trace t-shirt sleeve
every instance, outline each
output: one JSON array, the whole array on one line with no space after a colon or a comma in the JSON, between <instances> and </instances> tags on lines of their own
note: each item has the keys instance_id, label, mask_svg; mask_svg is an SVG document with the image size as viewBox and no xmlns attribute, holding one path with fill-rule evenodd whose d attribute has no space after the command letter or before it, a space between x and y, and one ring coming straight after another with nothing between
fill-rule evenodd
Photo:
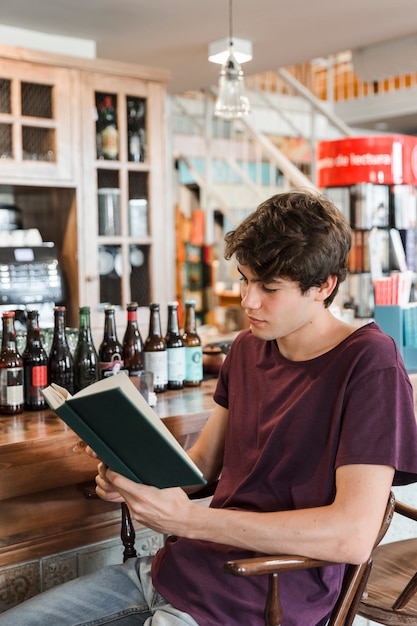
<instances>
[{"instance_id":1,"label":"t-shirt sleeve","mask_svg":"<svg viewBox=\"0 0 417 626\"><path fill-rule=\"evenodd\" d=\"M356 380L352 379L346 391L340 438L336 462L336 466L359 463L389 465L395 468L394 485L402 485L417 481L417 429L414 408L412 388L401 362L396 367L382 368L367 371L366 375Z\"/></svg>"}]
</instances>

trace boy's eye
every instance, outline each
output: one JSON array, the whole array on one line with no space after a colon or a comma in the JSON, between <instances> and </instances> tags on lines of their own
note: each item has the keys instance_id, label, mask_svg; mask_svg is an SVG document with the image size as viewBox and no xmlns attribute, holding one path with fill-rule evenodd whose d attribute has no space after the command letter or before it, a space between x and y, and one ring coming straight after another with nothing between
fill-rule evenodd
<instances>
[{"instance_id":1,"label":"boy's eye","mask_svg":"<svg viewBox=\"0 0 417 626\"><path fill-rule=\"evenodd\" d=\"M277 291L277 288L268 288L267 286L263 285L262 288L266 293L273 293Z\"/></svg>"}]
</instances>

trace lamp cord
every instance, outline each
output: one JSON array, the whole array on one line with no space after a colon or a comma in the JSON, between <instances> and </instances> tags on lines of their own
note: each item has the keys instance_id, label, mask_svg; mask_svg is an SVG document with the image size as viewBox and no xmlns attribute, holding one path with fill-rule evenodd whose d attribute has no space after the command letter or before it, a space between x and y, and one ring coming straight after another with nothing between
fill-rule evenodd
<instances>
[{"instance_id":1,"label":"lamp cord","mask_svg":"<svg viewBox=\"0 0 417 626\"><path fill-rule=\"evenodd\" d=\"M229 41L229 45L231 46L233 45L232 32L232 0L229 0L229 36L230 40Z\"/></svg>"}]
</instances>

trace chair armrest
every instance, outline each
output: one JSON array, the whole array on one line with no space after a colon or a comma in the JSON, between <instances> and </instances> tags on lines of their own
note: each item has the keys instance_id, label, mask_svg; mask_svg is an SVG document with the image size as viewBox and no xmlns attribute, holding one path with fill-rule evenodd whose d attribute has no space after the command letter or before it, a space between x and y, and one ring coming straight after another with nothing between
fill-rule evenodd
<instances>
[{"instance_id":1,"label":"chair armrest","mask_svg":"<svg viewBox=\"0 0 417 626\"><path fill-rule=\"evenodd\" d=\"M395 512L396 512L412 520L417 521L417 509L414 508L409 505L408 505L397 500L395 503Z\"/></svg>"},{"instance_id":2,"label":"chair armrest","mask_svg":"<svg viewBox=\"0 0 417 626\"><path fill-rule=\"evenodd\" d=\"M325 566L335 564L334 562L314 559L308 557L288 555L276 555L278 556L259 557L255 557L247 559L242 559L234 561L229 561L224 564L224 568L227 572L237 576L244 576L268 574L278 573Z\"/></svg>"}]
</instances>

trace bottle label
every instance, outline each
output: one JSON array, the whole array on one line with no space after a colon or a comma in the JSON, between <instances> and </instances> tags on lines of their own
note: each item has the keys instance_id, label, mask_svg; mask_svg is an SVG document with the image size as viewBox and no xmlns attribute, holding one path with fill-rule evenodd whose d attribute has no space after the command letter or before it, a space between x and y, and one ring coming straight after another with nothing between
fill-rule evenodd
<instances>
[{"instance_id":1,"label":"bottle label","mask_svg":"<svg viewBox=\"0 0 417 626\"><path fill-rule=\"evenodd\" d=\"M14 406L24 404L23 372L23 367L18 367L14 368L5 368L0 370L0 404L6 406Z\"/></svg>"},{"instance_id":2,"label":"bottle label","mask_svg":"<svg viewBox=\"0 0 417 626\"><path fill-rule=\"evenodd\" d=\"M47 365L36 365L32 366L24 366L24 393L25 403L28 408L42 408L47 404L41 392L47 385L47 378L48 374L47 369Z\"/></svg>"},{"instance_id":3,"label":"bottle label","mask_svg":"<svg viewBox=\"0 0 417 626\"><path fill-rule=\"evenodd\" d=\"M118 153L118 133L117 129L113 126L109 125L102 132L102 151L105 156L111 159L117 159Z\"/></svg>"},{"instance_id":4,"label":"bottle label","mask_svg":"<svg viewBox=\"0 0 417 626\"><path fill-rule=\"evenodd\" d=\"M124 363L119 354L114 354L112 357L112 361L108 362L99 361L99 371L101 377L105 377L117 374L123 370Z\"/></svg>"},{"instance_id":5,"label":"bottle label","mask_svg":"<svg viewBox=\"0 0 417 626\"><path fill-rule=\"evenodd\" d=\"M37 388L35 387L42 388L47 386L47 365L42 365L38 366L33 366L31 373L31 383L32 387Z\"/></svg>"},{"instance_id":6,"label":"bottle label","mask_svg":"<svg viewBox=\"0 0 417 626\"><path fill-rule=\"evenodd\" d=\"M186 367L186 358L185 347L178 347L174 348L167 348L168 368L168 382L180 382L184 381L185 377Z\"/></svg>"},{"instance_id":7,"label":"bottle label","mask_svg":"<svg viewBox=\"0 0 417 626\"><path fill-rule=\"evenodd\" d=\"M167 385L168 379L168 373L167 352L165 349L164 351L148 352L144 352L144 360L145 370L153 372L154 382L154 388L159 387Z\"/></svg>"},{"instance_id":8,"label":"bottle label","mask_svg":"<svg viewBox=\"0 0 417 626\"><path fill-rule=\"evenodd\" d=\"M198 346L185 347L186 359L186 371L185 380L195 382L203 380L203 366L202 349L202 345Z\"/></svg>"}]
</instances>

